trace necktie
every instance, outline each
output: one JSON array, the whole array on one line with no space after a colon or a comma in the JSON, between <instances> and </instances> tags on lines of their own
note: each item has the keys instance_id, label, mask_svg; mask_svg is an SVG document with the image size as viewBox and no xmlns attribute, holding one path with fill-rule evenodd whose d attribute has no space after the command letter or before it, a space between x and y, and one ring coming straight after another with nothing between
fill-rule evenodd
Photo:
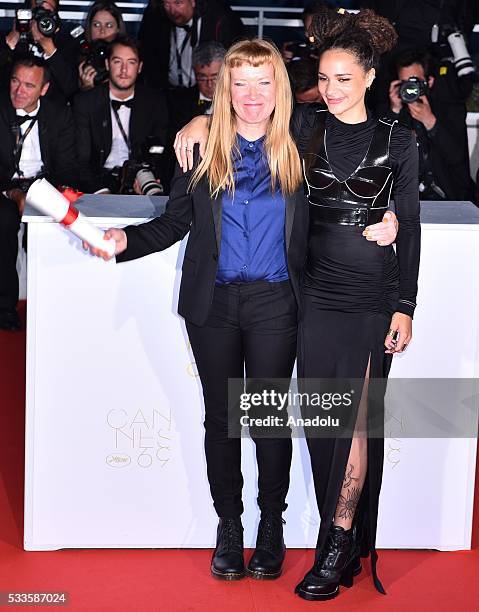
<instances>
[{"instance_id":1,"label":"necktie","mask_svg":"<svg viewBox=\"0 0 479 612\"><path fill-rule=\"evenodd\" d=\"M21 116L17 115L16 118L16 124L19 126L26 122L26 121L30 121L34 119L34 117L27 115Z\"/></svg>"},{"instance_id":2,"label":"necktie","mask_svg":"<svg viewBox=\"0 0 479 612\"><path fill-rule=\"evenodd\" d=\"M111 104L113 109L117 111L122 107L120 106L125 106L131 109L133 105L133 99L132 99L125 101L115 100L111 100Z\"/></svg>"}]
</instances>

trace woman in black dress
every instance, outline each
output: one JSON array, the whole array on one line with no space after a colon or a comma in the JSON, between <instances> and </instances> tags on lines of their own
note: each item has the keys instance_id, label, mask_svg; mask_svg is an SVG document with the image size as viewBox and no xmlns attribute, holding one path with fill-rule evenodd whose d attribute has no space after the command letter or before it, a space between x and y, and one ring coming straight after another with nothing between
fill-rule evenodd
<instances>
[{"instance_id":1,"label":"woman in black dress","mask_svg":"<svg viewBox=\"0 0 479 612\"><path fill-rule=\"evenodd\" d=\"M312 32L319 46L319 89L328 108L323 110L304 108L297 119L296 138L302 159L310 211L308 254L302 287L302 313L298 342L298 375L307 391L318 391L322 384L311 380L321 378L355 380L358 392L343 417L351 426L352 435L339 438L314 437L318 432L306 431L321 522L314 565L295 590L298 595L309 600L329 599L339 594L339 585L352 586L353 576L361 571L360 555L371 555L374 582L377 589L385 593L376 573L375 539L384 450L383 436L385 380L389 372L393 355L403 351L411 340L420 254L420 232L417 147L413 133L395 122L377 120L366 108L364 95L373 82L378 56L395 45L396 35L391 24L371 11L362 11L356 15L342 14L325 8L313 19ZM399 222L396 254L391 246L383 248L363 238L364 227L379 220L388 206L391 192ZM374 403L368 402L373 385L375 389Z\"/></svg>"},{"instance_id":2,"label":"woman in black dress","mask_svg":"<svg viewBox=\"0 0 479 612\"><path fill-rule=\"evenodd\" d=\"M353 577L361 571L360 555L371 555L374 583L380 592L385 593L376 573L377 554L375 548L376 525L383 459L383 396L393 354L403 351L412 337L411 326L417 290L420 244L417 146L411 130L373 117L366 108L365 96L374 79L378 56L395 45L396 34L391 24L371 11L361 11L356 17L324 9L314 18L312 31L320 47L319 88L328 108L300 104L293 119L292 130L302 159L310 215L308 253L302 286L298 355L298 373L305 391L318 392L314 379L324 378L356 381L357 399L344 417L354 434L340 438L317 438L318 431L306 431L321 522L314 565L296 589L297 595L310 600L330 599L339 593L339 585L351 586ZM382 241L365 239L366 228L376 226L388 208L392 192L399 221L396 253ZM204 138L199 129L188 127L176 137L177 154ZM368 398L371 386L375 389L374 413Z\"/></svg>"}]
</instances>

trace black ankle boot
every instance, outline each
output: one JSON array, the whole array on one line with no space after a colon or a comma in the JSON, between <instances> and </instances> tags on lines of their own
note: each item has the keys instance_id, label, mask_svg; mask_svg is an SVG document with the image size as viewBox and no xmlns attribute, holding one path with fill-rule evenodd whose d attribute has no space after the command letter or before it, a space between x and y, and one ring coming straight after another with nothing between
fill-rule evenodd
<instances>
[{"instance_id":1,"label":"black ankle boot","mask_svg":"<svg viewBox=\"0 0 479 612\"><path fill-rule=\"evenodd\" d=\"M243 552L243 529L240 517L236 518L220 518L217 533L217 538L216 547L212 558L211 571L213 577L224 580L239 580L245 576L245 572Z\"/></svg>"},{"instance_id":2,"label":"black ankle boot","mask_svg":"<svg viewBox=\"0 0 479 612\"><path fill-rule=\"evenodd\" d=\"M327 600L336 597L339 593L339 585L350 587L353 583L353 576L358 574L361 570L355 539L355 528L345 531L342 527L332 525L325 546L311 570L307 573L302 582L297 585L295 593L304 599L311 600Z\"/></svg>"},{"instance_id":3,"label":"black ankle boot","mask_svg":"<svg viewBox=\"0 0 479 612\"><path fill-rule=\"evenodd\" d=\"M275 579L281 575L282 571L282 566L286 549L283 537L283 520L280 512L264 511L261 515L261 519L259 525L255 551L249 562L247 569L247 573L253 578L260 580Z\"/></svg>"}]
</instances>

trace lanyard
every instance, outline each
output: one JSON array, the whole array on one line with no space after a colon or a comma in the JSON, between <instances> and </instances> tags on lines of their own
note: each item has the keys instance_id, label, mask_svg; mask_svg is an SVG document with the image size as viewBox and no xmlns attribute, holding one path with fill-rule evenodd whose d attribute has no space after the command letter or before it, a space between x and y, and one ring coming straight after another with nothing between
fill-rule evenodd
<instances>
[{"instance_id":1,"label":"lanyard","mask_svg":"<svg viewBox=\"0 0 479 612\"><path fill-rule=\"evenodd\" d=\"M177 67L178 84L181 88L184 85L183 78L182 64L181 59L184 51L187 45L190 41L192 37L193 28L197 26L195 20L194 20L192 25L187 32L183 42L180 51L178 48L176 26L173 30L175 47ZM188 87L192 86L191 85L191 69L189 78Z\"/></svg>"},{"instance_id":2,"label":"lanyard","mask_svg":"<svg viewBox=\"0 0 479 612\"><path fill-rule=\"evenodd\" d=\"M19 164L21 156L23 144L33 128L38 118L34 116L31 121L23 135L21 133L21 128L18 124L17 128L16 139L16 144L13 152L15 169L19 177L23 177L23 173L20 169Z\"/></svg>"},{"instance_id":3,"label":"lanyard","mask_svg":"<svg viewBox=\"0 0 479 612\"><path fill-rule=\"evenodd\" d=\"M122 136L128 149L129 155L130 157L131 153L131 149L129 137L127 136L123 126L120 119L118 112L118 110L112 107L112 109L117 123Z\"/></svg>"}]
</instances>

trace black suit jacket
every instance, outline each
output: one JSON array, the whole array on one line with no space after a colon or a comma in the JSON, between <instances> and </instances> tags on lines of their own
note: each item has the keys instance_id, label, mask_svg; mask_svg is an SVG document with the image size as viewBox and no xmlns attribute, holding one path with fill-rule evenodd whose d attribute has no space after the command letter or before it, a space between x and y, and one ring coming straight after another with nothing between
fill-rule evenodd
<instances>
[{"instance_id":1,"label":"black suit jacket","mask_svg":"<svg viewBox=\"0 0 479 612\"><path fill-rule=\"evenodd\" d=\"M447 200L475 200L475 186L470 175L469 159L466 124L466 109L461 102L444 104L435 97L436 83L431 90L429 99L432 111L435 115L437 120L435 126L431 131L427 131L423 124L418 121L413 120L406 106L404 106L398 115L389 111L385 114L392 119L397 119L416 133L419 146L420 155L425 152L429 157L435 182L445 192ZM420 175L420 180L424 179Z\"/></svg>"},{"instance_id":2,"label":"black suit jacket","mask_svg":"<svg viewBox=\"0 0 479 612\"><path fill-rule=\"evenodd\" d=\"M116 258L118 262L129 261L167 248L183 238L190 231L184 257L178 307L178 313L191 323L201 326L207 319L212 302L216 278L221 241L222 198L211 199L207 181L203 178L192 193L188 193L188 186L192 172L183 173L177 166L166 211L163 215L139 226L130 226L125 229L128 243L127 250ZM293 195L285 198L286 207L285 222L285 239L288 269L292 285L299 304L299 289L300 275L305 262L308 230L308 208L302 185Z\"/></svg>"},{"instance_id":3,"label":"black suit jacket","mask_svg":"<svg viewBox=\"0 0 479 612\"><path fill-rule=\"evenodd\" d=\"M169 127L170 141L173 142L176 133L183 127L193 118L199 115L205 114L204 111L205 107L199 104L199 90L197 86L189 88L177 88L173 89L168 92L168 104L170 115L170 125Z\"/></svg>"},{"instance_id":4,"label":"black suit jacket","mask_svg":"<svg viewBox=\"0 0 479 612\"><path fill-rule=\"evenodd\" d=\"M91 90L80 93L74 98L74 117L75 121L77 154L80 163L89 166L90 180L94 181L98 190L102 186L100 176L105 162L110 154L112 143L112 126L111 109L108 84L95 87ZM137 83L130 116L129 135L132 151L132 156L140 156L143 145L148 136L154 136L160 139L166 149L167 141L168 113L164 95L157 92L152 92Z\"/></svg>"},{"instance_id":5,"label":"black suit jacket","mask_svg":"<svg viewBox=\"0 0 479 612\"><path fill-rule=\"evenodd\" d=\"M156 88L163 88L168 86L168 78L170 51L170 41L173 25L169 20L163 8L150 0L150 2L145 10L139 32L139 40L141 45L144 64L143 71L143 77L147 85ZM236 40L244 35L244 26L239 16L226 4L221 0L198 0L196 4L195 15L202 17L199 40L195 42L217 41L227 48Z\"/></svg>"},{"instance_id":6,"label":"black suit jacket","mask_svg":"<svg viewBox=\"0 0 479 612\"><path fill-rule=\"evenodd\" d=\"M75 152L73 119L71 109L66 106L59 106L46 99L42 98L38 115L38 123L40 147L46 177L55 185L66 184L78 188L83 188L81 173L78 169ZM15 120L16 112L11 103L9 96L3 95L0 100L0 190L6 189L15 171L14 157L13 153L16 139Z\"/></svg>"}]
</instances>

